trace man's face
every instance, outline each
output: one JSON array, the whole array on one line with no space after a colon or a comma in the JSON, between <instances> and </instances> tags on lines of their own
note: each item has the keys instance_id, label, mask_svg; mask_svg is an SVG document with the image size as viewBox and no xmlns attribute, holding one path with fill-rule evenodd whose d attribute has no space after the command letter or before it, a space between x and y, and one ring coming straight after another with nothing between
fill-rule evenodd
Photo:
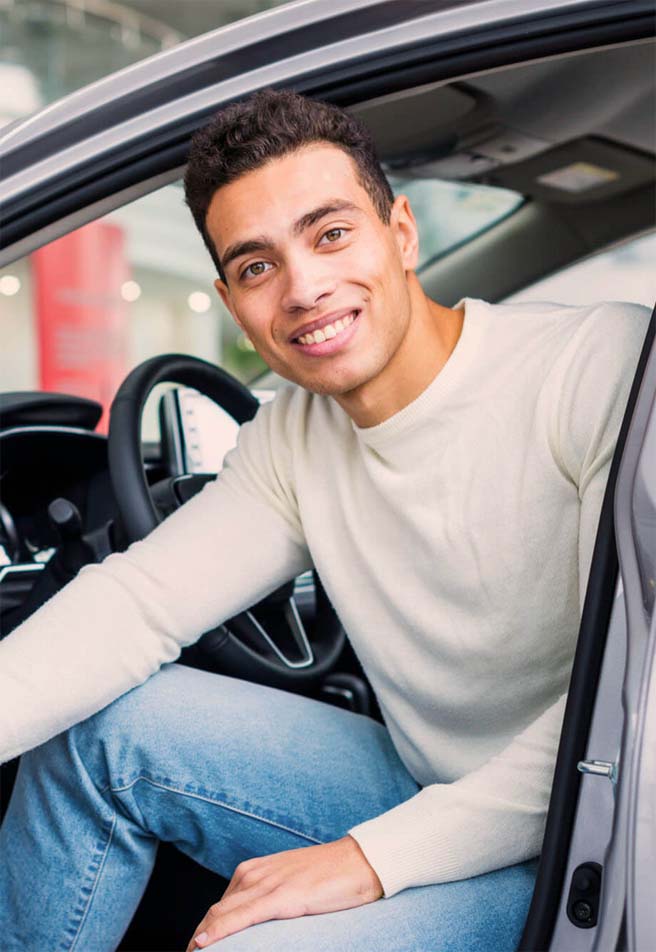
<instances>
[{"instance_id":1,"label":"man's face","mask_svg":"<svg viewBox=\"0 0 656 952\"><path fill-rule=\"evenodd\" d=\"M333 145L319 143L279 158L217 190L207 213L207 228L224 267L227 283L217 280L216 287L228 309L271 369L313 392L336 395L348 393L377 377L389 364L403 340L411 314L406 272L416 267L417 243L416 226L405 197L395 200L389 225L384 225L356 175L356 167L348 155Z\"/></svg>"}]
</instances>

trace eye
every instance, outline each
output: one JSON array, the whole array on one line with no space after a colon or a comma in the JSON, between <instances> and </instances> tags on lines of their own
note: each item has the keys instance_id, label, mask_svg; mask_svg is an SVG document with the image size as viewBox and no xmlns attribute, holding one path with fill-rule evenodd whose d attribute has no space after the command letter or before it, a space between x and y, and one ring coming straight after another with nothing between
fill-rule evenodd
<instances>
[{"instance_id":1,"label":"eye","mask_svg":"<svg viewBox=\"0 0 656 952\"><path fill-rule=\"evenodd\" d=\"M321 237L320 242L324 242L324 238L328 243L333 243L337 241L345 235L346 229L339 227L334 227L325 232Z\"/></svg>"},{"instance_id":2,"label":"eye","mask_svg":"<svg viewBox=\"0 0 656 952\"><path fill-rule=\"evenodd\" d=\"M265 273L272 266L271 263L262 261L257 261L246 267L240 276L242 279L250 277L257 277Z\"/></svg>"}]
</instances>

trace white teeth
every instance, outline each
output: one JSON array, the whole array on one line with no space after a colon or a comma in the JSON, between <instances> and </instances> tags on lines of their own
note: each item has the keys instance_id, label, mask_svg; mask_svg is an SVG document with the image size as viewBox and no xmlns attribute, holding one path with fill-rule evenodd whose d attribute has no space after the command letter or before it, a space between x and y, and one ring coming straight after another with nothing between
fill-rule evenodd
<instances>
[{"instance_id":1,"label":"white teeth","mask_svg":"<svg viewBox=\"0 0 656 952\"><path fill-rule=\"evenodd\" d=\"M355 319L355 313L353 313L342 319L338 319L335 323L326 325L321 329L315 331L298 337L298 341L304 345L323 342L328 339L332 339L339 333L351 324Z\"/></svg>"}]
</instances>

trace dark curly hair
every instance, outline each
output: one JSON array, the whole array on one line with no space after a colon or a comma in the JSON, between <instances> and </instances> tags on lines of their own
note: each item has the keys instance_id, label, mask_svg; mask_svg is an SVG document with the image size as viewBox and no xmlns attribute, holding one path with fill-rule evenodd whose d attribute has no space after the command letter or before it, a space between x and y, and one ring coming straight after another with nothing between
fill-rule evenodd
<instances>
[{"instance_id":1,"label":"dark curly hair","mask_svg":"<svg viewBox=\"0 0 656 952\"><path fill-rule=\"evenodd\" d=\"M192 140L184 182L186 201L221 278L225 279L216 250L206 228L207 210L216 191L245 173L255 170L270 160L287 155L306 145L317 142L326 142L337 146L350 156L355 164L358 181L367 192L378 215L385 224L389 223L393 193L378 160L370 133L360 121L334 105L306 98L291 91L266 89L220 110L209 123L195 134Z\"/></svg>"}]
</instances>

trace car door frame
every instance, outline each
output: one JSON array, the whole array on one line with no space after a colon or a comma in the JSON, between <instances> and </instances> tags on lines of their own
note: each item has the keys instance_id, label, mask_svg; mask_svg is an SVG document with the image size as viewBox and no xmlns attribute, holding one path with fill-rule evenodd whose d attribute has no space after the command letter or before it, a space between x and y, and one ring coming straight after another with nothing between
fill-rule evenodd
<instances>
[{"instance_id":1,"label":"car door frame","mask_svg":"<svg viewBox=\"0 0 656 952\"><path fill-rule=\"evenodd\" d=\"M655 33L651 0L537 0L529 6L520 0L487 0L475 3L431 0L313 0L305 4L301 24L293 4L228 26L139 63L70 96L5 132L0 141L4 180L0 188L0 267L86 222L179 177L184 166L190 136L218 107L267 86L292 86L299 91L346 106L412 86L566 53L646 39Z\"/></svg>"},{"instance_id":2,"label":"car door frame","mask_svg":"<svg viewBox=\"0 0 656 952\"><path fill-rule=\"evenodd\" d=\"M641 589L636 580L634 503L635 475L649 431L648 420L656 430L654 399L656 392L656 307L652 314L630 392L604 496L565 711L536 886L519 950L528 952L540 949L568 952L608 952L620 942L633 850L630 819L635 796L635 772L641 758L638 722L648 639L645 635ZM574 871L594 862L601 867L601 894L596 898L599 921L577 923L569 907ZM609 768L589 773L584 766L597 763Z\"/></svg>"}]
</instances>

